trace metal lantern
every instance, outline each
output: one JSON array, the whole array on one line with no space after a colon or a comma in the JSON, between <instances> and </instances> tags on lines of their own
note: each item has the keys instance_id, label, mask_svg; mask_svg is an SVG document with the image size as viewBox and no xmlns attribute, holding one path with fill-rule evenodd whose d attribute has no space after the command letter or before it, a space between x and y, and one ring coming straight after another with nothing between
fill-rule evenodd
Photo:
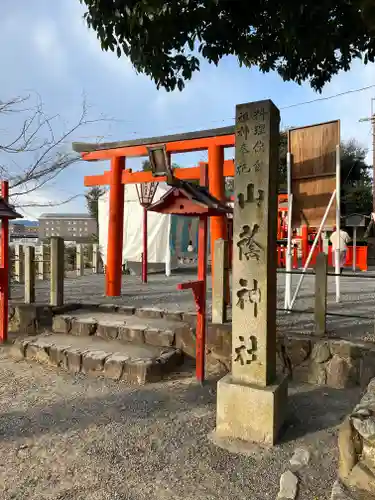
<instances>
[{"instance_id":1,"label":"metal lantern","mask_svg":"<svg viewBox=\"0 0 375 500\"><path fill-rule=\"evenodd\" d=\"M142 206L146 208L150 206L151 205L158 186L158 182L152 182L148 183L136 184L136 188L139 201Z\"/></svg>"},{"instance_id":2,"label":"metal lantern","mask_svg":"<svg viewBox=\"0 0 375 500\"><path fill-rule=\"evenodd\" d=\"M143 241L142 264L142 282L147 284L147 262L148 258L147 253L148 248L147 237L148 236L147 221L148 216L147 211L148 207L151 205L158 186L158 182L152 182L148 183L136 184L137 193L140 204L143 206Z\"/></svg>"},{"instance_id":3,"label":"metal lantern","mask_svg":"<svg viewBox=\"0 0 375 500\"><path fill-rule=\"evenodd\" d=\"M174 178L173 174L173 170L170 159L170 156L167 151L165 144L159 144L159 145L147 147L148 154L152 173L154 177L166 176L167 180L167 183L173 183Z\"/></svg>"}]
</instances>

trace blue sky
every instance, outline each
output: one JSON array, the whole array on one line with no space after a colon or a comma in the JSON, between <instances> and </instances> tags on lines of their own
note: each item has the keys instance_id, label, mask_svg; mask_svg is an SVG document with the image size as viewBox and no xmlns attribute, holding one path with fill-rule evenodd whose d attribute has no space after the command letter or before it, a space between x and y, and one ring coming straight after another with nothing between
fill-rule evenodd
<instances>
[{"instance_id":1,"label":"blue sky","mask_svg":"<svg viewBox=\"0 0 375 500\"><path fill-rule=\"evenodd\" d=\"M236 103L270 98L280 108L283 126L297 126L337 119L341 119L341 134L343 139L353 137L371 150L370 123L358 123L359 119L370 115L370 99L375 96L375 88L362 92L330 100L283 110L286 106L320 97L306 85L286 83L276 74L262 74L256 69L239 68L235 58L225 58L217 68L203 63L201 69L186 86L183 92L168 93L162 90L157 91L154 83L145 76L136 74L126 59L118 60L114 54L102 52L95 34L88 30L82 18L84 10L78 0L36 0L27 2L20 0L1 0L0 19L1 100L29 94L35 98L37 94L42 98L45 111L50 114L60 114L55 123L56 133L61 132L76 122L81 110L83 94L90 107L89 118L104 116L109 120L79 130L70 140L94 141L98 138L111 141L232 125ZM51 184L37 192L24 197L24 203L31 200L44 203L61 201L72 195L83 193L83 176L92 173L99 173L109 165L101 163L88 163L80 162L63 173ZM350 72L338 75L326 86L322 95L327 96L353 89L375 84L375 66L355 63ZM34 217L44 211L84 211L84 200L81 196L63 207L25 209L25 216ZM206 158L203 152L173 158L182 165L191 165ZM10 117L7 133L17 128L17 117ZM139 162L133 160L127 165L136 169ZM6 134L3 119L0 134Z\"/></svg>"}]
</instances>

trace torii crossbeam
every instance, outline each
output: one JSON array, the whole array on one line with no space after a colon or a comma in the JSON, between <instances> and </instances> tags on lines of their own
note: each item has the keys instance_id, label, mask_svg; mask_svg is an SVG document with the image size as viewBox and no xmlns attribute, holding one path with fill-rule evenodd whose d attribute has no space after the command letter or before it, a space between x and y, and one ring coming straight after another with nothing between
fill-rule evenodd
<instances>
[{"instance_id":1,"label":"torii crossbeam","mask_svg":"<svg viewBox=\"0 0 375 500\"><path fill-rule=\"evenodd\" d=\"M121 296L121 288L123 237L124 207L124 184L140 183L156 181L160 182L165 181L167 177L154 177L151 172L133 172L129 169L125 169L125 157L140 157L148 155L147 146L164 145L168 154L208 150L208 168L209 190L212 195L220 200L225 201L224 178L234 176L234 160L224 160L224 149L235 145L234 126L172 135L100 144L80 143L72 143L73 150L81 154L83 160L89 161L110 160L111 164L110 171L106 171L101 175L85 176L85 186L109 185L109 221L107 251L106 296ZM227 238L225 215L211 218L211 248L214 248L215 240ZM186 180L195 180L200 178L200 167L178 169L175 173L176 178ZM214 274L213 254L212 256L212 269Z\"/></svg>"}]
</instances>

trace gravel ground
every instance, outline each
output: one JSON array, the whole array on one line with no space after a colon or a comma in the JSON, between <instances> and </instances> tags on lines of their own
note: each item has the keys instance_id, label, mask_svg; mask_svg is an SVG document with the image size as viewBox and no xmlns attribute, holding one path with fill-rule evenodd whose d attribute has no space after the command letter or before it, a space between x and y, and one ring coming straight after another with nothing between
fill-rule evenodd
<instances>
[{"instance_id":1,"label":"gravel ground","mask_svg":"<svg viewBox=\"0 0 375 500\"><path fill-rule=\"evenodd\" d=\"M303 446L311 452L311 464L301 471L299 500L328 500L336 472L336 426L359 400L359 389L337 391L330 389L304 386L292 387L290 394L288 427L279 446L267 450L254 445L247 456L230 453L213 445L207 437L215 426L216 381L211 378L203 388L195 383L190 370L161 383L138 388L101 379L73 375L26 361L15 362L9 358L5 347L0 349L1 394L0 403L0 496L2 500L44 499L67 500L192 500L201 499L260 500L276 498L280 475L286 468L295 448Z\"/></svg>"},{"instance_id":2,"label":"gravel ground","mask_svg":"<svg viewBox=\"0 0 375 500\"><path fill-rule=\"evenodd\" d=\"M148 284L144 285L140 282L140 278L135 276L123 276L122 296L118 298L108 298L104 296L104 275L90 275L79 278L70 277L65 280L65 301L82 302L89 301L117 303L142 307L157 307L173 310L194 311L195 307L191 290L177 292L176 287L177 283L184 282L196 279L196 269L189 267L179 269L178 274L174 274L168 278L161 274L150 275ZM335 277L328 277L328 312L345 316L328 316L327 327L330 334L345 338L355 338L365 340L375 341L374 328L375 284L375 272L369 272L341 278L342 299L340 304L335 303ZM299 310L313 309L314 305L314 276L306 276L295 304L296 313L286 314L278 310L278 326L280 331L302 333L310 333L313 329L313 314L299 314ZM37 283L36 302L48 303L49 297L49 281L39 282ZM278 273L278 308L283 308L285 274ZM12 288L12 296L15 300L23 298L23 287L15 284ZM209 276L208 310L211 310L211 280ZM293 283L295 288L299 276L293 276ZM372 276L373 279L364 278L361 276Z\"/></svg>"}]
</instances>

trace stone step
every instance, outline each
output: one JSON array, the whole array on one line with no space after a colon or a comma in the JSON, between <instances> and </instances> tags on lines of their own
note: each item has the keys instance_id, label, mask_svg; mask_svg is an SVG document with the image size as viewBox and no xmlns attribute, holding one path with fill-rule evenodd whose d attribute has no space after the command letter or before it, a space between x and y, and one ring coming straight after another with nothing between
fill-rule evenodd
<instances>
[{"instance_id":1,"label":"stone step","mask_svg":"<svg viewBox=\"0 0 375 500\"><path fill-rule=\"evenodd\" d=\"M162 379L164 375L172 371L183 362L181 350L171 347L160 347L143 344L144 345L115 340L110 341L94 336L79 337L65 334L46 333L33 337L17 338L10 349L10 354L17 359L29 359L59 367L74 373L82 373L120 380L141 385Z\"/></svg>"},{"instance_id":2,"label":"stone step","mask_svg":"<svg viewBox=\"0 0 375 500\"><path fill-rule=\"evenodd\" d=\"M153 346L172 347L183 347L186 340L194 335L192 327L187 323L180 321L182 320L173 321L160 317L148 317L140 318L137 316L120 312L103 312L103 310L92 310L78 309L67 313L53 316L52 331L55 333L68 334L83 337L97 336L109 340L115 340L140 344L145 344Z\"/></svg>"}]
</instances>

